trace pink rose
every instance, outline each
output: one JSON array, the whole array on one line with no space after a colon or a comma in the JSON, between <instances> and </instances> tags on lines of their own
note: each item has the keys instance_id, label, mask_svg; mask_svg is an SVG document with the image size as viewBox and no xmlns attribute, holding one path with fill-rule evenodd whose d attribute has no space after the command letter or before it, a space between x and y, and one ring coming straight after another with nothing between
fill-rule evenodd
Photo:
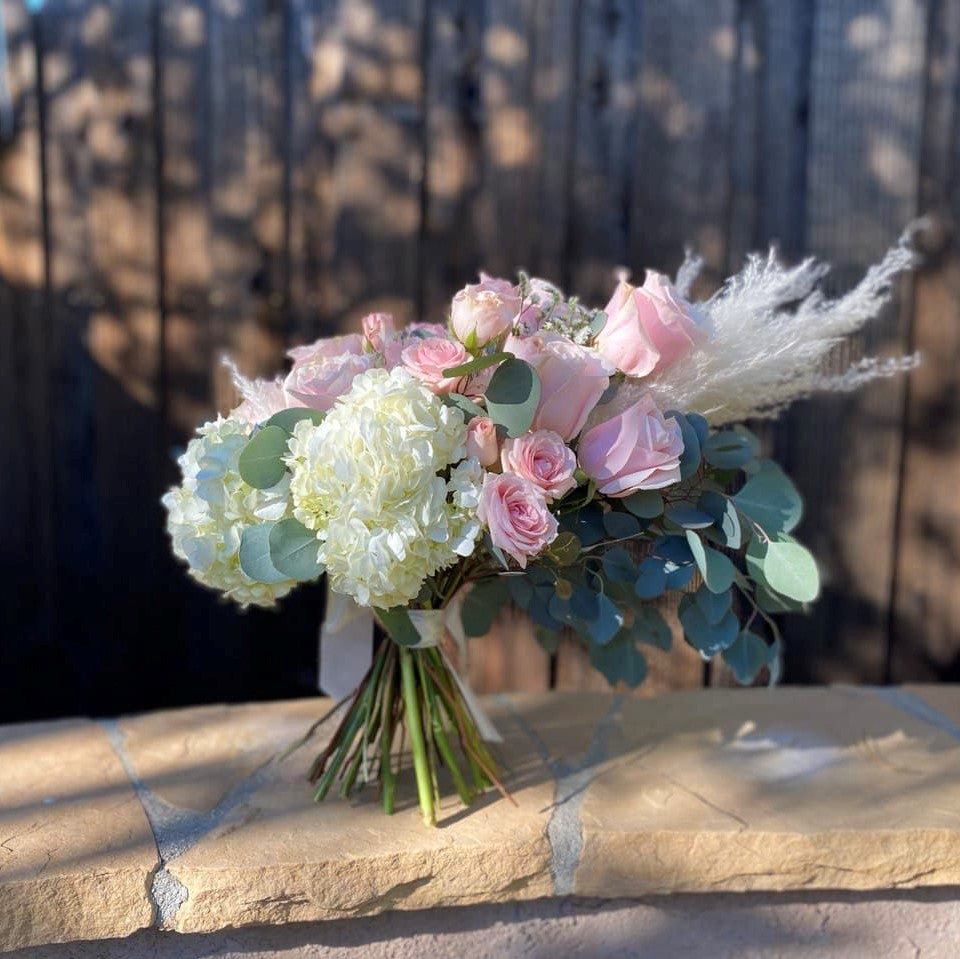
<instances>
[{"instance_id":1,"label":"pink rose","mask_svg":"<svg viewBox=\"0 0 960 959\"><path fill-rule=\"evenodd\" d=\"M478 507L478 518L488 527L493 544L514 558L522 568L526 568L528 558L537 555L557 537L558 523L547 507L546 501L541 491L526 479L511 473L494 474L486 473Z\"/></svg>"},{"instance_id":2,"label":"pink rose","mask_svg":"<svg viewBox=\"0 0 960 959\"><path fill-rule=\"evenodd\" d=\"M471 350L483 347L511 329L520 311L521 301L518 287L506 280L490 277L481 272L480 283L466 286L454 296L451 307L451 328L455 336Z\"/></svg>"},{"instance_id":3,"label":"pink rose","mask_svg":"<svg viewBox=\"0 0 960 959\"><path fill-rule=\"evenodd\" d=\"M363 351L363 337L359 334L352 333L331 337L318 339L314 343L296 347L288 351L287 355L294 360L294 366L303 363L309 363L322 358L338 357L345 353L360 355Z\"/></svg>"},{"instance_id":4,"label":"pink rose","mask_svg":"<svg viewBox=\"0 0 960 959\"><path fill-rule=\"evenodd\" d=\"M594 350L580 346L558 334L539 334L528 338L510 336L504 345L504 350L530 363L538 374L541 384L541 396L539 406L532 425L532 429L548 429L557 433L567 442L576 437L609 385L609 376L614 371L612 365Z\"/></svg>"},{"instance_id":5,"label":"pink rose","mask_svg":"<svg viewBox=\"0 0 960 959\"><path fill-rule=\"evenodd\" d=\"M402 350L402 365L415 377L420 380L433 392L438 394L458 391L463 381L463 377L445 377L443 370L468 362L471 358L463 345L447 338L435 337L429 337L413 341Z\"/></svg>"},{"instance_id":6,"label":"pink rose","mask_svg":"<svg viewBox=\"0 0 960 959\"><path fill-rule=\"evenodd\" d=\"M706 320L694 306L682 298L666 277L649 270L643 288L637 288L622 278L606 308L607 321L595 340L598 350L620 370L630 376L639 377L660 371L678 360L705 337Z\"/></svg>"},{"instance_id":7,"label":"pink rose","mask_svg":"<svg viewBox=\"0 0 960 959\"><path fill-rule=\"evenodd\" d=\"M675 418L665 419L648 395L622 413L589 429L580 440L578 451L580 466L588 476L596 482L600 493L613 497L622 497L642 489L658 489L680 482L680 458L684 449L680 427Z\"/></svg>"},{"instance_id":8,"label":"pink rose","mask_svg":"<svg viewBox=\"0 0 960 959\"><path fill-rule=\"evenodd\" d=\"M475 456L483 467L488 468L496 463L499 457L499 444L495 426L490 418L482 416L475 416L467 425L466 451L468 456Z\"/></svg>"},{"instance_id":9,"label":"pink rose","mask_svg":"<svg viewBox=\"0 0 960 959\"><path fill-rule=\"evenodd\" d=\"M361 322L363 333L367 342L374 351L382 353L387 345L396 337L396 325L394 317L390 313L376 312L364 316Z\"/></svg>"},{"instance_id":10,"label":"pink rose","mask_svg":"<svg viewBox=\"0 0 960 959\"><path fill-rule=\"evenodd\" d=\"M298 360L293 366L284 383L285 390L298 399L305 407L327 412L334 404L335 400L349 389L355 376L371 368L376 360L372 354L359 355L348 352L335 356L321 356L308 362Z\"/></svg>"},{"instance_id":11,"label":"pink rose","mask_svg":"<svg viewBox=\"0 0 960 959\"><path fill-rule=\"evenodd\" d=\"M550 430L538 430L505 440L501 456L502 469L518 475L532 483L541 491L548 502L558 499L577 485L574 475L577 464L576 456L557 433Z\"/></svg>"}]
</instances>

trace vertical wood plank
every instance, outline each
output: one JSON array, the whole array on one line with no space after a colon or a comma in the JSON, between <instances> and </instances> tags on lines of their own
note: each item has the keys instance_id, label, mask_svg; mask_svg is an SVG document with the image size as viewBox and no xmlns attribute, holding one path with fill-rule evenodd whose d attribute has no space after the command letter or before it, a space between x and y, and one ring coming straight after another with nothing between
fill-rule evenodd
<instances>
[{"instance_id":1,"label":"vertical wood plank","mask_svg":"<svg viewBox=\"0 0 960 959\"><path fill-rule=\"evenodd\" d=\"M419 248L423 170L422 45L425 0L391 0L381 3L305 0L297 5L296 37L291 45L303 58L293 86L293 155L305 165L297 173L292 213L293 283L298 301L298 338L357 328L361 315L374 310L392 311L402 323L414 318L418 298Z\"/></svg>"},{"instance_id":2,"label":"vertical wood plank","mask_svg":"<svg viewBox=\"0 0 960 959\"><path fill-rule=\"evenodd\" d=\"M914 0L894 0L881 6L860 0L819 3L814 18L806 225L808 248L836 265L830 284L845 289L892 243L916 212L926 36L925 5ZM790 413L787 467L807 500L807 517L799 532L817 556L824 571L825 589L810 618L787 621L787 664L793 679L881 681L885 673L887 624L890 606L904 380L883 380L852 396L829 396L799 405ZM894 306L843 351L847 354L908 349L907 314Z\"/></svg>"},{"instance_id":3,"label":"vertical wood plank","mask_svg":"<svg viewBox=\"0 0 960 959\"><path fill-rule=\"evenodd\" d=\"M7 79L10 113L4 116L0 152L0 404L0 434L6 439L0 457L0 494L12 518L0 529L0 570L7 588L0 609L0 667L5 675L30 677L51 668L56 679L57 638L54 616L57 607L50 430L49 326L46 308L40 118L34 24L24 2L5 0L1 10L6 35ZM0 721L26 714L35 692L27 683L16 683L0 709Z\"/></svg>"},{"instance_id":4,"label":"vertical wood plank","mask_svg":"<svg viewBox=\"0 0 960 959\"><path fill-rule=\"evenodd\" d=\"M95 476L99 541L98 586L107 610L97 637L98 686L105 690L125 687L124 679L139 670L150 676L163 672L163 644L144 641L143 612L155 604L161 586L162 528L160 459L160 414L161 324L158 282L153 41L155 23L150 0L96 0L84 12L82 40L91 104L85 131L89 182L81 213L86 219L89 242L85 297L90 309L86 343L93 366L93 437L87 469ZM143 694L130 689L117 705L121 710L141 707Z\"/></svg>"},{"instance_id":5,"label":"vertical wood plank","mask_svg":"<svg viewBox=\"0 0 960 959\"><path fill-rule=\"evenodd\" d=\"M37 14L45 166L49 301L49 369L51 380L52 511L56 533L56 573L58 584L57 628L62 657L52 668L75 675L59 707L68 713L78 708L82 697L99 688L96 673L103 601L99 572L101 553L96 474L93 468L96 370L88 347L90 310L95 301L90 228L88 217L90 174L89 130L93 100L82 36L88 4L82 0L46 4Z\"/></svg>"},{"instance_id":6,"label":"vertical wood plank","mask_svg":"<svg viewBox=\"0 0 960 959\"><path fill-rule=\"evenodd\" d=\"M920 209L930 215L930 225L920 239L925 259L914 286L912 346L921 351L923 364L907 381L905 440L899 510L891 642L890 681L960 680L960 596L956 587L960 560L960 516L955 493L955 478L960 470L960 210L958 167L960 148L960 6L939 0L932 5L927 61L923 140L920 157Z\"/></svg>"},{"instance_id":7,"label":"vertical wood plank","mask_svg":"<svg viewBox=\"0 0 960 959\"><path fill-rule=\"evenodd\" d=\"M639 117L643 5L623 0L589 0L581 7L576 110L576 135L573 151L571 184L572 206L569 234L570 288L587 303L605 305L614 287L616 266L641 266L631 263L630 222Z\"/></svg>"},{"instance_id":8,"label":"vertical wood plank","mask_svg":"<svg viewBox=\"0 0 960 959\"><path fill-rule=\"evenodd\" d=\"M700 287L709 288L719 280L725 261L726 221L730 195L729 179L731 163L730 124L735 79L737 40L736 2L723 0L707 5L690 0L673 0L669 3L644 3L640 29L641 41L640 107L635 158L631 172L633 187L630 227L630 265L671 271L681 262L684 245L692 245L704 258L705 270Z\"/></svg>"}]
</instances>

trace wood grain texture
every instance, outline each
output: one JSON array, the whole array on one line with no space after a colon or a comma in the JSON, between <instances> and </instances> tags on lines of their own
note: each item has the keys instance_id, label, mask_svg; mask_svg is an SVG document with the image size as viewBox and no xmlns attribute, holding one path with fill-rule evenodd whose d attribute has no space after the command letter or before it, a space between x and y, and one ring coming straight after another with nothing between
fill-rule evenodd
<instances>
[{"instance_id":1,"label":"wood grain texture","mask_svg":"<svg viewBox=\"0 0 960 959\"><path fill-rule=\"evenodd\" d=\"M919 211L934 214L921 239L927 265L883 319L852 345L850 355L920 348L925 365L907 381L884 381L863 394L803 404L763 436L767 447L797 479L809 507L801 535L815 549L826 574L826 595L812 617L786 620L790 681L957 678L960 637L955 581L958 519L951 498L957 459L960 263L957 165L960 14L953 0L644 0L518 0L49 0L31 14L24 0L2 0L9 66L0 89L0 434L32 440L0 446L0 497L18 519L0 530L0 560L10 596L0 607L0 665L30 677L1 708L13 716L310 691L322 590L300 590L275 614L239 615L187 580L164 546L156 497L177 476L172 456L201 422L236 399L219 361L226 350L252 375L272 372L292 344L350 328L370 309L393 309L401 319L443 320L450 296L481 269L507 274L523 266L602 306L617 266L674 270L687 243L705 254L704 295L751 249L776 241L790 260L812 251L836 262L832 289L846 289ZM476 643L469 674L483 690L597 683L583 652L567 642L551 665L520 615L506 610L489 638ZM677 633L671 657L652 656L650 689L700 684L704 671ZM131 686L116 679L138 673L134 659L145 646L147 666ZM169 683L161 677L168 661L186 664Z\"/></svg>"},{"instance_id":2,"label":"wood grain texture","mask_svg":"<svg viewBox=\"0 0 960 959\"><path fill-rule=\"evenodd\" d=\"M894 241L917 210L918 160L922 123L926 32L925 9L913 0L895 0L879 10L874 3L845 0L818 5L814 21L811 75L811 125L808 142L806 243L810 250L836 265L829 282L834 291L847 289ZM883 380L854 395L826 397L795 406L788 419L789 445L785 464L807 501L807 515L798 533L820 558L826 588L811 617L787 623L787 649L792 675L808 680L839 679L882 681L885 669L887 621L890 609L904 379ZM908 346L909 315L899 301L847 345L838 358L881 352L904 352Z\"/></svg>"},{"instance_id":3,"label":"wood grain texture","mask_svg":"<svg viewBox=\"0 0 960 959\"><path fill-rule=\"evenodd\" d=\"M49 351L50 317L46 302L40 112L34 22L23 2L6 0L1 9L6 38L8 105L0 119L3 140L0 150L0 413L0 435L5 438L0 455L0 489L15 521L4 523L0 535L0 568L7 587L5 601L0 606L0 663L7 674L31 675L57 654L58 582L54 549L53 494Z\"/></svg>"},{"instance_id":4,"label":"wood grain texture","mask_svg":"<svg viewBox=\"0 0 960 959\"><path fill-rule=\"evenodd\" d=\"M896 682L960 677L960 593L956 588L960 559L960 514L951 478L960 472L960 284L960 198L958 176L960 141L960 7L948 1L933 4L928 42L923 144L920 155L920 209L929 216L929 225L919 238L925 261L914 284L912 346L923 354L923 368L906 383L906 412L896 548L889 680Z\"/></svg>"}]
</instances>

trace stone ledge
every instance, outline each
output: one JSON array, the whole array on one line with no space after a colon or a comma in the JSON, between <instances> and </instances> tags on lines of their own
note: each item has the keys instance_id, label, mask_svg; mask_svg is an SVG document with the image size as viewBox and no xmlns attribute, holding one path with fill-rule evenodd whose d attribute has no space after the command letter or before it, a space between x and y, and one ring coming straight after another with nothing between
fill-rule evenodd
<instances>
[{"instance_id":1,"label":"stone ledge","mask_svg":"<svg viewBox=\"0 0 960 959\"><path fill-rule=\"evenodd\" d=\"M608 898L675 892L906 888L960 884L960 688L934 686L881 689L803 688L692 691L642 699L599 694L502 695L487 703L504 736L503 757L517 808L491 796L468 812L448 798L438 830L420 826L412 781L401 782L399 794L409 799L391 819L383 816L372 797L314 805L303 776L321 737L280 764L274 757L328 705L322 699L176 710L98 724L83 720L0 727L0 950L73 940L121 937L150 926L182 932L208 932L228 927L332 919L380 912L569 895Z\"/></svg>"}]
</instances>

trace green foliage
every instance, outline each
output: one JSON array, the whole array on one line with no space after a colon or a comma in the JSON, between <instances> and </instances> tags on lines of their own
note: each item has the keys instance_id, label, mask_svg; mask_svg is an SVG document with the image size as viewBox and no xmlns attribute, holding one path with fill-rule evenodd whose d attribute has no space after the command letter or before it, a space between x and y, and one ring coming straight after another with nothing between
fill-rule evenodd
<instances>
[{"instance_id":1,"label":"green foliage","mask_svg":"<svg viewBox=\"0 0 960 959\"><path fill-rule=\"evenodd\" d=\"M729 549L736 550L740 548L742 543L742 533L740 521L735 507L729 498L715 491L707 490L698 499L698 509L710 516L713 522L714 534L718 542Z\"/></svg>"},{"instance_id":2,"label":"green foliage","mask_svg":"<svg viewBox=\"0 0 960 959\"><path fill-rule=\"evenodd\" d=\"M701 458L700 438L697 430L687 417L676 411L669 411L666 416L675 418L681 430L684 448L680 460L680 473L681 479L686 479L692 476L699 469Z\"/></svg>"},{"instance_id":3,"label":"green foliage","mask_svg":"<svg viewBox=\"0 0 960 959\"><path fill-rule=\"evenodd\" d=\"M464 415L465 420L469 420L477 416L487 416L485 410L468 397L458 393L446 393L441 395L441 400L448 405L461 410Z\"/></svg>"},{"instance_id":4,"label":"green foliage","mask_svg":"<svg viewBox=\"0 0 960 959\"><path fill-rule=\"evenodd\" d=\"M711 465L723 470L741 469L757 456L759 445L753 435L741 430L732 429L717 432L710 435L704 445L703 452L704 459Z\"/></svg>"},{"instance_id":5,"label":"green foliage","mask_svg":"<svg viewBox=\"0 0 960 959\"><path fill-rule=\"evenodd\" d=\"M658 610L649 603L635 607L633 621L627 630L629 637L636 641L657 647L665 651L670 649L672 637L670 628Z\"/></svg>"},{"instance_id":6,"label":"green foliage","mask_svg":"<svg viewBox=\"0 0 960 959\"><path fill-rule=\"evenodd\" d=\"M268 539L270 559L276 569L288 578L300 581L316 580L325 570L318 560L319 544L315 533L304 526L296 519L288 518L275 523L269 533Z\"/></svg>"},{"instance_id":7,"label":"green foliage","mask_svg":"<svg viewBox=\"0 0 960 959\"><path fill-rule=\"evenodd\" d=\"M298 422L307 419L317 426L323 421L325 414L317 410L306 408L289 408L275 413L263 424L264 428L275 426L283 430L288 436L292 436L294 428Z\"/></svg>"},{"instance_id":8,"label":"green foliage","mask_svg":"<svg viewBox=\"0 0 960 959\"><path fill-rule=\"evenodd\" d=\"M443 370L444 377L459 377L469 375L499 364L512 357L512 353L498 352L483 355L457 366Z\"/></svg>"},{"instance_id":9,"label":"green foliage","mask_svg":"<svg viewBox=\"0 0 960 959\"><path fill-rule=\"evenodd\" d=\"M738 510L769 534L792 531L798 524L802 516L802 500L794 485L778 466L771 462L765 462L757 473L751 477L739 492L731 498Z\"/></svg>"},{"instance_id":10,"label":"green foliage","mask_svg":"<svg viewBox=\"0 0 960 959\"><path fill-rule=\"evenodd\" d=\"M729 589L733 583L736 571L734 565L727 556L703 544L701 538L693 530L687 530L686 536L689 547L706 586L713 592L722 593Z\"/></svg>"},{"instance_id":11,"label":"green foliage","mask_svg":"<svg viewBox=\"0 0 960 959\"><path fill-rule=\"evenodd\" d=\"M632 513L611 510L603 514L602 521L605 533L612 539L624 539L638 536L642 530L641 524Z\"/></svg>"},{"instance_id":12,"label":"green foliage","mask_svg":"<svg viewBox=\"0 0 960 959\"><path fill-rule=\"evenodd\" d=\"M625 508L641 519L653 519L662 515L664 511L664 501L662 495L654 490L640 490L620 500Z\"/></svg>"},{"instance_id":13,"label":"green foliage","mask_svg":"<svg viewBox=\"0 0 960 959\"><path fill-rule=\"evenodd\" d=\"M700 653L701 657L707 660L732 645L736 639L740 628L736 615L728 608L725 614L713 624L701 605L693 595L687 594L682 597L679 606L679 617L687 642Z\"/></svg>"},{"instance_id":14,"label":"green foliage","mask_svg":"<svg viewBox=\"0 0 960 959\"><path fill-rule=\"evenodd\" d=\"M480 637L488 633L498 612L508 598L508 589L502 577L495 577L475 584L465 597L461 607L461 619L465 634L469 637Z\"/></svg>"},{"instance_id":15,"label":"green foliage","mask_svg":"<svg viewBox=\"0 0 960 959\"><path fill-rule=\"evenodd\" d=\"M818 596L820 587L818 570L813 557L807 549L785 534L780 534L766 545L766 550L763 560L763 570L766 583L772 591L797 602L810 602Z\"/></svg>"},{"instance_id":16,"label":"green foliage","mask_svg":"<svg viewBox=\"0 0 960 959\"><path fill-rule=\"evenodd\" d=\"M769 652L766 642L759 636L747 629L739 633L734 643L723 651L722 656L723 660L733 673L737 681L742 684L749 684L753 682L762 668L768 664Z\"/></svg>"},{"instance_id":17,"label":"green foliage","mask_svg":"<svg viewBox=\"0 0 960 959\"><path fill-rule=\"evenodd\" d=\"M561 516L559 525L561 530L571 532L576 535L583 547L592 546L604 540L605 532L603 520L603 511L598 502L591 502L578 510L567 513Z\"/></svg>"},{"instance_id":18,"label":"green foliage","mask_svg":"<svg viewBox=\"0 0 960 959\"><path fill-rule=\"evenodd\" d=\"M608 681L611 685L622 682L632 688L639 686L646 678L647 670L646 660L630 637L622 637L604 646L590 646L589 653L591 663Z\"/></svg>"},{"instance_id":19,"label":"green foliage","mask_svg":"<svg viewBox=\"0 0 960 959\"><path fill-rule=\"evenodd\" d=\"M267 489L279 483L283 477L286 469L281 457L286 453L289 434L285 429L275 425L268 425L256 431L241 452L238 461L238 467L241 478L249 485L258 489Z\"/></svg>"},{"instance_id":20,"label":"green foliage","mask_svg":"<svg viewBox=\"0 0 960 959\"><path fill-rule=\"evenodd\" d=\"M559 566L566 566L575 562L579 557L581 550L581 543L575 533L566 530L558 533L557 537L548 547L545 555L549 561Z\"/></svg>"},{"instance_id":21,"label":"green foliage","mask_svg":"<svg viewBox=\"0 0 960 959\"><path fill-rule=\"evenodd\" d=\"M688 504L681 504L668 507L665 512L666 518L680 527L693 530L706 528L714 524L714 517L698 508Z\"/></svg>"},{"instance_id":22,"label":"green foliage","mask_svg":"<svg viewBox=\"0 0 960 959\"><path fill-rule=\"evenodd\" d=\"M270 557L269 536L276 523L268 522L244 528L238 553L238 559L241 570L252 580L267 584L276 584L288 578L274 566Z\"/></svg>"},{"instance_id":23,"label":"green foliage","mask_svg":"<svg viewBox=\"0 0 960 959\"><path fill-rule=\"evenodd\" d=\"M406 647L416 646L421 638L410 618L407 608L398 606L388 609L373 608L374 614L392 640L401 646Z\"/></svg>"},{"instance_id":24,"label":"green foliage","mask_svg":"<svg viewBox=\"0 0 960 959\"><path fill-rule=\"evenodd\" d=\"M666 590L668 577L667 570L667 563L663 560L653 556L643 558L639 566L634 588L635 594L639 599L648 600L658 597Z\"/></svg>"},{"instance_id":25,"label":"green foliage","mask_svg":"<svg viewBox=\"0 0 960 959\"><path fill-rule=\"evenodd\" d=\"M532 366L523 360L511 356L499 365L492 377L486 393L487 414L494 423L503 428L509 437L519 436L530 428L540 400L541 386L539 378Z\"/></svg>"}]
</instances>

